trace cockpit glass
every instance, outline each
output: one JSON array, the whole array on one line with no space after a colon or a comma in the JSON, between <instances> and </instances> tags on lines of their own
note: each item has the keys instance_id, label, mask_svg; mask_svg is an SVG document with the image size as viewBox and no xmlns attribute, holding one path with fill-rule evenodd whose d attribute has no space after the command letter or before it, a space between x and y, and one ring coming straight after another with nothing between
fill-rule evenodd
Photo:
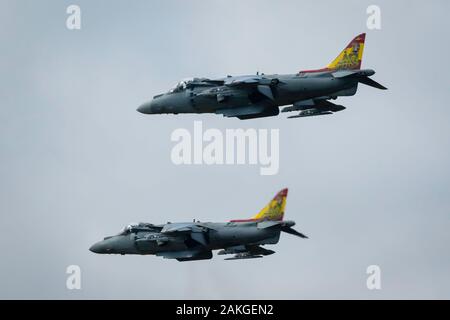
<instances>
[{"instance_id":1,"label":"cockpit glass","mask_svg":"<svg viewBox=\"0 0 450 320\"><path fill-rule=\"evenodd\" d=\"M127 227L125 227L116 235L126 235L127 233Z\"/></svg>"},{"instance_id":2,"label":"cockpit glass","mask_svg":"<svg viewBox=\"0 0 450 320\"><path fill-rule=\"evenodd\" d=\"M170 90L169 92L171 93L175 92L179 92L185 90L189 84L193 81L193 78L187 78L189 79L184 79L178 82L175 87Z\"/></svg>"},{"instance_id":3,"label":"cockpit glass","mask_svg":"<svg viewBox=\"0 0 450 320\"><path fill-rule=\"evenodd\" d=\"M136 224L130 224L126 226L117 234L120 235L126 235L130 233L132 229Z\"/></svg>"}]
</instances>

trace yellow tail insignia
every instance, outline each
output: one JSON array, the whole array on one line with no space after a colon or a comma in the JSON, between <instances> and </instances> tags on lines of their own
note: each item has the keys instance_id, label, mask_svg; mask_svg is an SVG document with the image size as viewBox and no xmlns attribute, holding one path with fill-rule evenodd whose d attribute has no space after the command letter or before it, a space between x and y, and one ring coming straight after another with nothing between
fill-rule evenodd
<instances>
[{"instance_id":1,"label":"yellow tail insignia","mask_svg":"<svg viewBox=\"0 0 450 320\"><path fill-rule=\"evenodd\" d=\"M282 190L263 208L259 213L252 217L252 220L282 220L283 218L288 190L287 188Z\"/></svg>"},{"instance_id":2,"label":"yellow tail insignia","mask_svg":"<svg viewBox=\"0 0 450 320\"><path fill-rule=\"evenodd\" d=\"M283 220L284 212L286 204L286 200L288 192L287 187L279 192L277 194L260 212L249 219L242 219L230 220L230 222L250 222L262 220L266 220L279 221Z\"/></svg>"},{"instance_id":3,"label":"yellow tail insignia","mask_svg":"<svg viewBox=\"0 0 450 320\"><path fill-rule=\"evenodd\" d=\"M351 69L356 70L361 68L361 65L364 48L365 38L365 33L363 33L354 38L347 46L338 56L337 58L332 61L328 66L327 64L327 69L334 70L347 69Z\"/></svg>"}]
</instances>

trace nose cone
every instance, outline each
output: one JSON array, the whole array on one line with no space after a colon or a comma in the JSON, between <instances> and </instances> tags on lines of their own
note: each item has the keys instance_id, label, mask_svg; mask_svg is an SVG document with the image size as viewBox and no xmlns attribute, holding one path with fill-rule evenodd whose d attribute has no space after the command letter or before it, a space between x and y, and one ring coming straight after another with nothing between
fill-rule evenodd
<instances>
[{"instance_id":1,"label":"nose cone","mask_svg":"<svg viewBox=\"0 0 450 320\"><path fill-rule=\"evenodd\" d=\"M100 254L134 254L138 252L135 246L134 238L134 234L130 234L128 235L121 235L117 236L107 237L103 240L98 242L91 246L89 250L92 252Z\"/></svg>"},{"instance_id":2,"label":"nose cone","mask_svg":"<svg viewBox=\"0 0 450 320\"><path fill-rule=\"evenodd\" d=\"M144 103L137 108L137 111L144 114L151 114L152 112L152 101L151 101Z\"/></svg>"},{"instance_id":3,"label":"nose cone","mask_svg":"<svg viewBox=\"0 0 450 320\"><path fill-rule=\"evenodd\" d=\"M91 252L100 254L104 253L108 253L108 251L107 247L104 242L105 241L100 241L91 246L89 249Z\"/></svg>"}]
</instances>

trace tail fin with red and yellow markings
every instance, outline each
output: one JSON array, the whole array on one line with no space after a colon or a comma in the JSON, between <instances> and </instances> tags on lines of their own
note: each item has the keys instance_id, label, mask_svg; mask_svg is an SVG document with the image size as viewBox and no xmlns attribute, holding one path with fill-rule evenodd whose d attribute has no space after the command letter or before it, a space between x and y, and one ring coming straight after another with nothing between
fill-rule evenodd
<instances>
[{"instance_id":1,"label":"tail fin with red and yellow markings","mask_svg":"<svg viewBox=\"0 0 450 320\"><path fill-rule=\"evenodd\" d=\"M231 222L240 222L255 221L268 220L275 221L279 221L283 220L284 213L285 209L288 190L289 189L285 188L276 194L276 195L260 212L249 219L239 220L231 220Z\"/></svg>"},{"instance_id":2,"label":"tail fin with red and yellow markings","mask_svg":"<svg viewBox=\"0 0 450 320\"><path fill-rule=\"evenodd\" d=\"M354 38L341 52L335 59L324 68L320 69L312 70L304 70L298 73L310 73L327 72L341 70L360 70L361 66L364 49L366 33L362 33Z\"/></svg>"},{"instance_id":3,"label":"tail fin with red and yellow markings","mask_svg":"<svg viewBox=\"0 0 450 320\"><path fill-rule=\"evenodd\" d=\"M362 33L354 38L336 58L329 64L325 67L330 70L339 70L343 69L350 70L357 70L361 69L361 66L364 49L365 39L366 34Z\"/></svg>"}]
</instances>

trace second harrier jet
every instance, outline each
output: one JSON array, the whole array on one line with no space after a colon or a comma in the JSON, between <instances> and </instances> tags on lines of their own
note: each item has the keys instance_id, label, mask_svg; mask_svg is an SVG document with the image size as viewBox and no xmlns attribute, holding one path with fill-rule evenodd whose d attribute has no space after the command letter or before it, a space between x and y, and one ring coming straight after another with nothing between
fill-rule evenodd
<instances>
[{"instance_id":1,"label":"second harrier jet","mask_svg":"<svg viewBox=\"0 0 450 320\"><path fill-rule=\"evenodd\" d=\"M166 93L154 96L152 100L140 106L137 110L142 113L147 114L209 113L221 114L226 117L236 117L240 119L248 119L273 116L278 115L280 111L279 107L284 106L282 112L298 111L299 113L288 118L295 118L331 114L345 109L344 106L335 104L329 101L341 96L352 96L356 94L359 83L385 90L386 88L369 77L376 73L371 69L361 69L361 65L365 40L365 34L363 33L354 38L334 60L323 69L302 71L295 74L273 75L260 74L244 76L229 76L219 79L197 78L181 81L173 89Z\"/></svg>"},{"instance_id":2,"label":"second harrier jet","mask_svg":"<svg viewBox=\"0 0 450 320\"><path fill-rule=\"evenodd\" d=\"M184 223L173 223L159 224L143 223L130 225L117 235L106 237L101 241L94 244L90 249L93 253L106 254L123 254L155 255L170 259L175 259L179 261L186 261L212 259L212 250L220 250L217 254L230 254L235 255L225 260L258 258L275 253L273 250L266 249L261 246L278 243L282 231L305 239L306 236L292 228L296 222L283 220L288 189L283 189L257 214L250 219L240 220L233 220L224 223L218 222L201 222L197 221Z\"/></svg>"}]
</instances>

